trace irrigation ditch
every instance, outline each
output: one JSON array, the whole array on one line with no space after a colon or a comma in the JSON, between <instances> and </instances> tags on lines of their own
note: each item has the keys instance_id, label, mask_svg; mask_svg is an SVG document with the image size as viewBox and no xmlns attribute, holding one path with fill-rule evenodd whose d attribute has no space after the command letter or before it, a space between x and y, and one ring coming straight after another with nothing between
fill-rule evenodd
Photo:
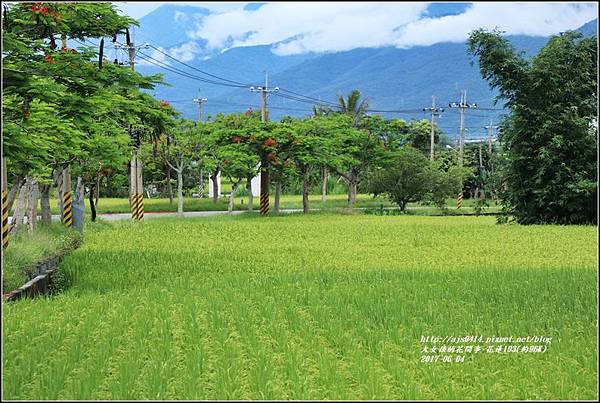
<instances>
[{"instance_id":1,"label":"irrigation ditch","mask_svg":"<svg viewBox=\"0 0 600 403\"><path fill-rule=\"evenodd\" d=\"M53 290L65 288L63 283L57 287L52 287L56 282L56 276L59 271L59 266L64 257L70 254L82 244L82 239L75 238L68 249L61 251L60 253L45 259L37 263L32 267L25 269L25 271L31 279L18 288L3 294L3 301L15 301L24 297L35 297L41 295L47 295ZM66 280L61 276L60 281L64 282Z\"/></svg>"}]
</instances>

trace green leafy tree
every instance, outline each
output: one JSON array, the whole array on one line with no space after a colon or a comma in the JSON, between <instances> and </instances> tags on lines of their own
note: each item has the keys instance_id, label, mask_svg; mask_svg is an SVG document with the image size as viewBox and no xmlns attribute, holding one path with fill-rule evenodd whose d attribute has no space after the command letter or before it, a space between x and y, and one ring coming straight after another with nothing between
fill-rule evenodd
<instances>
[{"instance_id":1,"label":"green leafy tree","mask_svg":"<svg viewBox=\"0 0 600 403\"><path fill-rule=\"evenodd\" d=\"M296 122L295 127L295 134L290 151L290 160L293 164L301 178L302 182L302 190L303 212L308 214L309 208L309 192L312 185L314 177L312 174L317 168L326 164L328 156L332 154L332 150L329 148L331 144L328 140L328 132L325 118L314 118Z\"/></svg>"},{"instance_id":2,"label":"green leafy tree","mask_svg":"<svg viewBox=\"0 0 600 403\"><path fill-rule=\"evenodd\" d=\"M366 129L355 128L351 117L341 114L334 114L322 120L329 140L328 145L329 154L327 158L329 167L344 179L348 185L348 206L351 210L355 204L358 185L370 166L376 166L384 151L383 142L377 133Z\"/></svg>"},{"instance_id":3,"label":"green leafy tree","mask_svg":"<svg viewBox=\"0 0 600 403\"><path fill-rule=\"evenodd\" d=\"M436 171L431 165L428 159L418 150L409 145L395 151L388 153L384 162L378 167L372 170L367 183L367 187L368 191L376 196L380 195L384 195L391 201L399 206L400 210L404 212L408 203L424 200L431 191L434 185Z\"/></svg>"},{"instance_id":4,"label":"green leafy tree","mask_svg":"<svg viewBox=\"0 0 600 403\"><path fill-rule=\"evenodd\" d=\"M162 155L166 164L177 173L177 216L183 216L183 186L184 180L183 176L186 167L190 165L194 155L196 154L201 146L199 140L194 131L195 123L189 120L182 119L175 123L173 129L168 129L160 143L162 147Z\"/></svg>"},{"instance_id":5,"label":"green leafy tree","mask_svg":"<svg viewBox=\"0 0 600 403\"><path fill-rule=\"evenodd\" d=\"M500 138L506 159L502 172L504 182L500 194L505 210L523 224L546 223L574 224L597 223L597 74L597 41L596 37L584 38L580 33L568 32L552 37L543 49L529 61L519 54L498 31L475 30L469 36L469 52L478 59L481 73L491 86L499 91L499 98L505 100L512 113L502 123Z\"/></svg>"},{"instance_id":6,"label":"green leafy tree","mask_svg":"<svg viewBox=\"0 0 600 403\"><path fill-rule=\"evenodd\" d=\"M86 165L73 171L83 174L90 166L90 159L98 150L98 145L106 142L107 133L119 137L112 145L122 145L121 152L127 154L129 148L121 140L128 124L145 124L144 117L149 111L148 95L139 93L140 88L150 89L161 80L158 76L144 77L125 67L104 63L95 47L85 46L74 49L67 48L67 39L83 41L87 38L100 38L124 32L128 25L137 25L136 20L118 15L111 3L16 3L8 6L3 16L3 79L4 91L3 104L5 153L12 172L18 172L16 178L27 175L43 183L42 194L43 217L49 217L48 191L52 173L74 162ZM156 101L149 110L158 109Z\"/></svg>"}]
</instances>

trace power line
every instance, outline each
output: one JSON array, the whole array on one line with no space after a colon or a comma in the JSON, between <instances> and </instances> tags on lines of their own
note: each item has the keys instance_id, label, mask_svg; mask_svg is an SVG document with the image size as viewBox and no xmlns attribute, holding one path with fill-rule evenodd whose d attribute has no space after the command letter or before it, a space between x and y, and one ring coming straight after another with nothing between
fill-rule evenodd
<instances>
[{"instance_id":1,"label":"power line","mask_svg":"<svg viewBox=\"0 0 600 403\"><path fill-rule=\"evenodd\" d=\"M151 64L182 76L204 82L211 84L224 86L238 88L246 88L246 85L239 85L229 84L208 79L192 74L171 66L145 53L138 49L136 52L145 57L141 57L139 58ZM128 45L124 45L116 40L115 43L123 47ZM91 44L92 47L99 48L95 45ZM76 41L84 45L86 45L78 41Z\"/></svg>"},{"instance_id":2,"label":"power line","mask_svg":"<svg viewBox=\"0 0 600 403\"><path fill-rule=\"evenodd\" d=\"M224 78L207 72L197 68L179 60L165 52L156 47L152 45L148 45L152 48L169 58L185 66L201 73L209 76L215 78L241 86L248 87L253 84L244 83L237 81Z\"/></svg>"},{"instance_id":3,"label":"power line","mask_svg":"<svg viewBox=\"0 0 600 403\"><path fill-rule=\"evenodd\" d=\"M192 74L171 66L140 51L138 52L144 57L139 57L144 61L168 71L178 74L185 77L210 84L236 88L246 88L246 86L225 83L211 80Z\"/></svg>"},{"instance_id":4,"label":"power line","mask_svg":"<svg viewBox=\"0 0 600 403\"><path fill-rule=\"evenodd\" d=\"M334 107L338 107L340 106L336 103L327 101L323 101L319 99L305 95L294 92L286 89L280 88L280 91L285 92L289 94L304 98L308 100L314 101L318 103L318 104L334 106Z\"/></svg>"},{"instance_id":5,"label":"power line","mask_svg":"<svg viewBox=\"0 0 600 403\"><path fill-rule=\"evenodd\" d=\"M228 79L205 71L188 64L172 56L153 45L148 44L148 46L165 56L189 68L222 81L212 80L193 74L170 65L147 54L139 50L136 52L141 55L140 59L145 61L152 65L181 76L210 84L224 86L234 88L245 88L250 86L250 84ZM333 102L325 101L306 95L283 88L279 88L281 92L273 94L279 97L306 104L326 106L332 108L339 109L339 105ZM365 112L378 113L392 113L410 115L416 114L422 112L422 108L415 108L413 109L366 109ZM487 111L505 111L505 108L478 108ZM475 117L486 117L483 115L471 114ZM83 45L87 45L75 39L74 40ZM90 42L91 46L98 48L96 45ZM276 109L285 109L280 107L272 107ZM284 108L287 110L295 110L292 108ZM126 46L117 42L120 46ZM181 101L172 101L176 103Z\"/></svg>"}]
</instances>

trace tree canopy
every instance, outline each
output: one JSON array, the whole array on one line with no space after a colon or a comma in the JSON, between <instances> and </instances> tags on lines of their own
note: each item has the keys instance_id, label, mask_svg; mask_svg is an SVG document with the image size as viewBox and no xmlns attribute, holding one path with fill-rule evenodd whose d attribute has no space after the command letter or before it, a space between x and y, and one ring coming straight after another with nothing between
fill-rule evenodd
<instances>
[{"instance_id":1,"label":"tree canopy","mask_svg":"<svg viewBox=\"0 0 600 403\"><path fill-rule=\"evenodd\" d=\"M500 138L505 150L506 161L503 165L503 184L500 195L507 212L513 215L519 223L527 224L542 223L576 224L597 222L597 80L597 41L595 37L585 38L578 32L568 32L553 36L538 55L529 60L517 52L498 31L477 30L470 34L468 51L478 60L482 76L495 88L512 112L502 123Z\"/></svg>"}]
</instances>

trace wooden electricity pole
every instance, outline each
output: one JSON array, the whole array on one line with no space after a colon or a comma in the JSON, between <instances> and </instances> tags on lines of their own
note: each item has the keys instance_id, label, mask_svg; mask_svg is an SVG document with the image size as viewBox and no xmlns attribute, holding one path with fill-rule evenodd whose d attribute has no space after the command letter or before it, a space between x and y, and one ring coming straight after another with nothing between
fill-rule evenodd
<instances>
[{"instance_id":1,"label":"wooden electricity pole","mask_svg":"<svg viewBox=\"0 0 600 403\"><path fill-rule=\"evenodd\" d=\"M265 153L263 152L261 158L261 173L260 196L260 213L264 216L268 215L269 209L269 162ZM260 92L261 94L262 105L261 110L261 120L264 124L268 121L267 100L268 93L276 92L280 89L277 87L269 89L268 84L268 76L265 71L265 87L250 87L251 92Z\"/></svg>"},{"instance_id":2,"label":"wooden electricity pole","mask_svg":"<svg viewBox=\"0 0 600 403\"><path fill-rule=\"evenodd\" d=\"M459 103L454 102L449 104L449 108L459 108L460 112L460 135L459 154L458 158L459 166L463 167L464 155L464 150L465 138L464 134L465 128L465 110L469 108L476 108L478 107L476 103L470 104L467 103L467 91L462 89L461 94L461 99ZM457 196L457 207L459 210L462 206L463 197L462 192L462 186L461 190Z\"/></svg>"},{"instance_id":3,"label":"wooden electricity pole","mask_svg":"<svg viewBox=\"0 0 600 403\"><path fill-rule=\"evenodd\" d=\"M71 187L71 178L70 167L68 164L63 170L62 186L63 202L62 221L64 225L68 227L72 227L73 223L72 209L73 205L73 201Z\"/></svg>"},{"instance_id":4,"label":"wooden electricity pole","mask_svg":"<svg viewBox=\"0 0 600 403\"><path fill-rule=\"evenodd\" d=\"M132 217L133 220L142 220L144 216L144 207L142 165L139 157L139 153L141 144L139 131L129 125L129 134L134 143L134 149L132 153L130 177L130 187L129 191L131 207ZM137 48L131 38L128 29L126 29L126 45L122 47L127 49L131 70L135 72L135 57ZM140 48L149 48L148 44L140 45Z\"/></svg>"},{"instance_id":5,"label":"wooden electricity pole","mask_svg":"<svg viewBox=\"0 0 600 403\"><path fill-rule=\"evenodd\" d=\"M199 97L193 100L193 102L198 104L198 122L201 122L202 120L202 104L207 102L208 100L205 98L201 98L199 94ZM200 95L200 91L199 89L199 93Z\"/></svg>"},{"instance_id":6,"label":"wooden electricity pole","mask_svg":"<svg viewBox=\"0 0 600 403\"><path fill-rule=\"evenodd\" d=\"M435 137L435 116L439 115L445 110L442 108L436 108L435 101L436 97L432 96L432 108L423 108L423 111L431 112L431 123L430 146L430 159L432 160L434 159Z\"/></svg>"}]
</instances>

